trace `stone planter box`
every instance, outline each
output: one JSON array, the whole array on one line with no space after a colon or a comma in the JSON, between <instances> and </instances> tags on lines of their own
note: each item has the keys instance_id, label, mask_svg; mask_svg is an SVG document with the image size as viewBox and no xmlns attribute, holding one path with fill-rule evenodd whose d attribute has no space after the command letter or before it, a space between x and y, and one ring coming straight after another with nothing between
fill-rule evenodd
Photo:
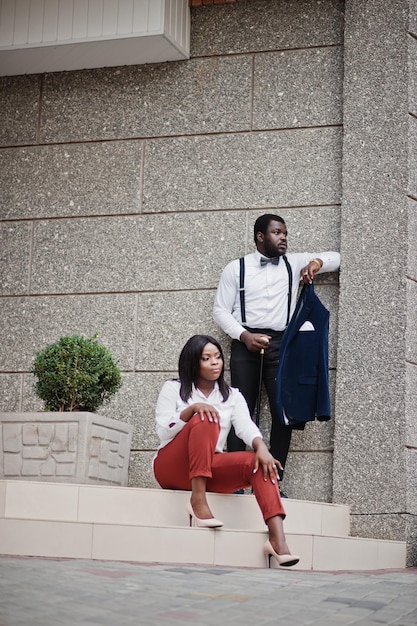
<instances>
[{"instance_id":1,"label":"stone planter box","mask_svg":"<svg viewBox=\"0 0 417 626\"><path fill-rule=\"evenodd\" d=\"M0 479L22 480L127 486L129 461L133 427L126 423L89 412L33 412L31 413L0 413Z\"/></svg>"}]
</instances>

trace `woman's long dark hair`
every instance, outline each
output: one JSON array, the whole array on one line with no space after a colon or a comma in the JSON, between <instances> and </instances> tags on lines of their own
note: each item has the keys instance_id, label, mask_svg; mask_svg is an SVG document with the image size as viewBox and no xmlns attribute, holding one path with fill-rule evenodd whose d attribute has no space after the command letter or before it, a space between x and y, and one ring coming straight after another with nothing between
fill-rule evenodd
<instances>
[{"instance_id":1,"label":"woman's long dark hair","mask_svg":"<svg viewBox=\"0 0 417 626\"><path fill-rule=\"evenodd\" d=\"M218 350L223 360L223 364L220 375L217 381L224 402L229 396L230 392L230 388L224 379L224 358L221 346L215 338L207 335L194 335L187 341L182 350L179 357L178 367L180 382L181 383L180 392L181 399L185 402L189 399L192 393L192 384L197 382L200 372L200 360L204 347L209 343L213 344Z\"/></svg>"}]
</instances>

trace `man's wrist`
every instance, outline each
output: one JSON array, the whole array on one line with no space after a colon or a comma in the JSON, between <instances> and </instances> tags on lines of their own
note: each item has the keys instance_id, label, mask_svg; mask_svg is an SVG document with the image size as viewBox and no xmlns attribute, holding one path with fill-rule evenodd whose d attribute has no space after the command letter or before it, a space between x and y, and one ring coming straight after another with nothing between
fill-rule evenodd
<instances>
[{"instance_id":1,"label":"man's wrist","mask_svg":"<svg viewBox=\"0 0 417 626\"><path fill-rule=\"evenodd\" d=\"M314 263L317 265L319 271L322 268L323 264L323 263L322 259L318 258L314 258L309 261L309 264Z\"/></svg>"},{"instance_id":2,"label":"man's wrist","mask_svg":"<svg viewBox=\"0 0 417 626\"><path fill-rule=\"evenodd\" d=\"M245 329L241 334L239 338L239 342L240 341L244 343L246 338L251 334L249 331Z\"/></svg>"}]
</instances>

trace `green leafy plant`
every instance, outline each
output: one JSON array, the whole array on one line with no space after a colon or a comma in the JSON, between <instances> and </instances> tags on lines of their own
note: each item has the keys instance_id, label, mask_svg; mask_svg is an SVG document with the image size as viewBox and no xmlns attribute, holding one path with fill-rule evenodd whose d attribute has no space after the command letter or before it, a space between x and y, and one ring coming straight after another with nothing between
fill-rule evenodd
<instances>
[{"instance_id":1,"label":"green leafy plant","mask_svg":"<svg viewBox=\"0 0 417 626\"><path fill-rule=\"evenodd\" d=\"M45 402L45 409L53 411L85 411L94 412L120 389L122 383L120 371L109 350L98 342L97 333L93 337L87 338L77 335L60 338L56 343L48 345L42 350L36 353L32 372L38 380L34 387L36 395Z\"/></svg>"}]
</instances>

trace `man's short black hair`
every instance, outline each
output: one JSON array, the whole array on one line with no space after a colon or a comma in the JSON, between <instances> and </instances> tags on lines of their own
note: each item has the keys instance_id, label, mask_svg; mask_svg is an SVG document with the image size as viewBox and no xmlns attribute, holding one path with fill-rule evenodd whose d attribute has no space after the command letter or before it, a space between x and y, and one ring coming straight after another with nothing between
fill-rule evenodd
<instances>
[{"instance_id":1,"label":"man's short black hair","mask_svg":"<svg viewBox=\"0 0 417 626\"><path fill-rule=\"evenodd\" d=\"M257 242L257 232L262 232L265 236L269 223L274 220L285 224L285 222L283 218L277 215L273 214L264 214L256 219L254 226L254 237L255 245Z\"/></svg>"}]
</instances>

